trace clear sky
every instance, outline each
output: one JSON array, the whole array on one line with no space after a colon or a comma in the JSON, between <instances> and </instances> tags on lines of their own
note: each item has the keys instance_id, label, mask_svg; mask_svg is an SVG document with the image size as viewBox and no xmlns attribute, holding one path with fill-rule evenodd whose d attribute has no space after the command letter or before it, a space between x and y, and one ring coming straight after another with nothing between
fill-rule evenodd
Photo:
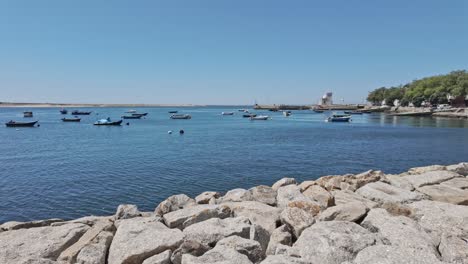
<instances>
[{"instance_id":1,"label":"clear sky","mask_svg":"<svg viewBox=\"0 0 468 264\"><path fill-rule=\"evenodd\" d=\"M226 104L279 103L299 104L316 103L324 91L333 91L336 100L344 98L345 102L362 102L369 91L377 87L403 84L417 78L468 68L468 0L360 0L325 1L228 0L147 1L43 0L0 0L0 101L33 102Z\"/></svg>"}]
</instances>

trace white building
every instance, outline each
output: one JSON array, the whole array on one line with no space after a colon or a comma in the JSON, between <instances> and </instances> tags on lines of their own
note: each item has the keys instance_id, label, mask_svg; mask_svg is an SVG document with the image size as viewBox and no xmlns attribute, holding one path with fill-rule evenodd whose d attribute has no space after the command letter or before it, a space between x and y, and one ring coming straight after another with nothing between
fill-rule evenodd
<instances>
[{"instance_id":1,"label":"white building","mask_svg":"<svg viewBox=\"0 0 468 264\"><path fill-rule=\"evenodd\" d=\"M323 95L319 103L319 105L324 105L328 106L333 104L332 96L332 92L327 92L327 93Z\"/></svg>"}]
</instances>

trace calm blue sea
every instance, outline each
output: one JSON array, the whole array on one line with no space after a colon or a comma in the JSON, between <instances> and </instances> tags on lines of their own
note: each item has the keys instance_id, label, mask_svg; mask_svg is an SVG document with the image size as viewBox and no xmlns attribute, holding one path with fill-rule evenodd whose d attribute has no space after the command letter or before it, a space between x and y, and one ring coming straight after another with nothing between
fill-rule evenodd
<instances>
[{"instance_id":1,"label":"calm blue sea","mask_svg":"<svg viewBox=\"0 0 468 264\"><path fill-rule=\"evenodd\" d=\"M235 188L249 188L260 184L270 185L284 176L294 177L299 180L314 179L324 175L356 173L371 169L379 169L389 173L399 173L411 167L433 164L450 164L468 160L468 121L430 118L393 117L380 114L354 116L352 123L325 123L326 114L319 114L308 111L294 111L291 117L283 117L282 113L262 112L272 116L272 121L251 121L241 117L242 113L231 107L201 107L197 108L135 108L140 112L149 112L148 116L141 120L129 120L130 126L112 127L98 127L91 125L96 119L110 117L117 120L128 108L98 108L80 109L94 111L91 116L83 116L82 123L62 123L58 108L23 109L19 108L0 108L0 121L23 120L22 110L34 110L34 119L40 120L40 127L18 129L0 126L0 223L11 220L21 221L56 217L67 219L93 214L98 215L113 214L118 205L124 203L136 204L142 210L152 211L160 201L173 194L184 193L193 196L208 190L223 192ZM168 111L173 109L193 115L191 120L170 120ZM235 116L220 116L221 111L235 111ZM184 136L177 133L180 129L186 130ZM168 134L169 129L176 132Z\"/></svg>"}]
</instances>

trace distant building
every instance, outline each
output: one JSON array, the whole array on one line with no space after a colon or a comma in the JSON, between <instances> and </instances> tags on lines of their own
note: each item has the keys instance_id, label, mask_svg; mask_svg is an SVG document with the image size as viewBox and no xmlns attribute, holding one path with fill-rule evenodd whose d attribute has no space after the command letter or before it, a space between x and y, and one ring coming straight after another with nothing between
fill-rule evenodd
<instances>
[{"instance_id":1,"label":"distant building","mask_svg":"<svg viewBox=\"0 0 468 264\"><path fill-rule=\"evenodd\" d=\"M327 93L323 95L319 103L319 105L320 105L324 106L322 105L328 106L333 104L332 96L332 92L327 92Z\"/></svg>"},{"instance_id":2,"label":"distant building","mask_svg":"<svg viewBox=\"0 0 468 264\"><path fill-rule=\"evenodd\" d=\"M461 96L455 97L451 95L447 95L447 99L449 103L452 107L466 107L468 103L468 95L466 96Z\"/></svg>"}]
</instances>

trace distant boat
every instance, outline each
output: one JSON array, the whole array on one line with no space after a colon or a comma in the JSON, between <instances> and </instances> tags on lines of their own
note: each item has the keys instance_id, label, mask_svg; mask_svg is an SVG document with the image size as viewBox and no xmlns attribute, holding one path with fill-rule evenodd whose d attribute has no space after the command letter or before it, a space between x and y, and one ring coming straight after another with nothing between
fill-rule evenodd
<instances>
[{"instance_id":1,"label":"distant boat","mask_svg":"<svg viewBox=\"0 0 468 264\"><path fill-rule=\"evenodd\" d=\"M29 111L25 111L24 113L23 111L24 117L30 118L28 117L33 117L33 112Z\"/></svg>"},{"instance_id":2,"label":"distant boat","mask_svg":"<svg viewBox=\"0 0 468 264\"><path fill-rule=\"evenodd\" d=\"M243 117L246 118L255 117L258 115L254 114L244 114Z\"/></svg>"},{"instance_id":3,"label":"distant boat","mask_svg":"<svg viewBox=\"0 0 468 264\"><path fill-rule=\"evenodd\" d=\"M332 122L349 122L351 120L351 116L349 115L337 115L335 114L330 117L328 117L327 121Z\"/></svg>"},{"instance_id":4,"label":"distant boat","mask_svg":"<svg viewBox=\"0 0 468 264\"><path fill-rule=\"evenodd\" d=\"M238 109L239 112L244 112L248 110L245 109Z\"/></svg>"},{"instance_id":5,"label":"distant boat","mask_svg":"<svg viewBox=\"0 0 468 264\"><path fill-rule=\"evenodd\" d=\"M368 109L362 109L360 110L356 110L359 112L369 114L367 113L372 113L372 111Z\"/></svg>"},{"instance_id":6,"label":"distant boat","mask_svg":"<svg viewBox=\"0 0 468 264\"><path fill-rule=\"evenodd\" d=\"M174 114L178 113L178 111L176 110L172 110L174 111L170 111L167 113Z\"/></svg>"},{"instance_id":7,"label":"distant boat","mask_svg":"<svg viewBox=\"0 0 468 264\"><path fill-rule=\"evenodd\" d=\"M80 122L81 120L81 118L62 118L61 120L64 122Z\"/></svg>"},{"instance_id":8,"label":"distant boat","mask_svg":"<svg viewBox=\"0 0 468 264\"><path fill-rule=\"evenodd\" d=\"M20 122L12 121L12 120L4 124L8 127L34 127L34 125L39 121L27 122Z\"/></svg>"},{"instance_id":9,"label":"distant boat","mask_svg":"<svg viewBox=\"0 0 468 264\"><path fill-rule=\"evenodd\" d=\"M134 110L129 110L124 113L135 113L138 111Z\"/></svg>"},{"instance_id":10,"label":"distant boat","mask_svg":"<svg viewBox=\"0 0 468 264\"><path fill-rule=\"evenodd\" d=\"M169 117L172 119L191 119L191 115L185 114L174 114Z\"/></svg>"},{"instance_id":11,"label":"distant boat","mask_svg":"<svg viewBox=\"0 0 468 264\"><path fill-rule=\"evenodd\" d=\"M225 115L234 115L234 113L232 112L223 112L220 114Z\"/></svg>"},{"instance_id":12,"label":"distant boat","mask_svg":"<svg viewBox=\"0 0 468 264\"><path fill-rule=\"evenodd\" d=\"M261 115L260 116L250 117L250 120L268 120L269 118L269 116L265 116Z\"/></svg>"},{"instance_id":13,"label":"distant boat","mask_svg":"<svg viewBox=\"0 0 468 264\"><path fill-rule=\"evenodd\" d=\"M72 110L72 115L89 115L93 112L92 111L86 112L88 111L84 111L74 110L73 112Z\"/></svg>"},{"instance_id":14,"label":"distant boat","mask_svg":"<svg viewBox=\"0 0 468 264\"><path fill-rule=\"evenodd\" d=\"M292 114L291 111L283 111L283 115L286 117L288 117Z\"/></svg>"},{"instance_id":15,"label":"distant boat","mask_svg":"<svg viewBox=\"0 0 468 264\"><path fill-rule=\"evenodd\" d=\"M325 110L317 109L313 109L314 112L319 113L323 113L324 111Z\"/></svg>"},{"instance_id":16,"label":"distant boat","mask_svg":"<svg viewBox=\"0 0 468 264\"><path fill-rule=\"evenodd\" d=\"M65 109L61 109L60 112L62 114L67 114L68 112L69 111Z\"/></svg>"},{"instance_id":17,"label":"distant boat","mask_svg":"<svg viewBox=\"0 0 468 264\"><path fill-rule=\"evenodd\" d=\"M95 122L94 125L99 126L120 126L123 121L124 120L115 121L111 121L110 118L106 118L108 119L102 119Z\"/></svg>"},{"instance_id":18,"label":"distant boat","mask_svg":"<svg viewBox=\"0 0 468 264\"><path fill-rule=\"evenodd\" d=\"M147 116L148 113L133 113L130 115L135 116Z\"/></svg>"},{"instance_id":19,"label":"distant boat","mask_svg":"<svg viewBox=\"0 0 468 264\"><path fill-rule=\"evenodd\" d=\"M345 114L352 115L362 115L363 113L359 111L344 111Z\"/></svg>"},{"instance_id":20,"label":"distant boat","mask_svg":"<svg viewBox=\"0 0 468 264\"><path fill-rule=\"evenodd\" d=\"M133 114L129 116L120 116L124 119L141 119L142 115L133 115Z\"/></svg>"}]
</instances>

